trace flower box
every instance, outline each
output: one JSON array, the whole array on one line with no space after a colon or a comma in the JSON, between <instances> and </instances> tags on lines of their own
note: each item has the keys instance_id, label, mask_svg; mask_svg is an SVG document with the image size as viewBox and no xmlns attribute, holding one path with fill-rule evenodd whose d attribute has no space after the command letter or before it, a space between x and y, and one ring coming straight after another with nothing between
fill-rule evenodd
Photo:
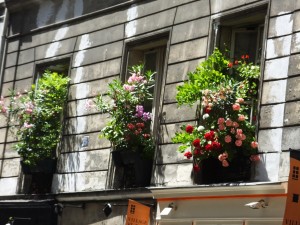
<instances>
[{"instance_id":1,"label":"flower box","mask_svg":"<svg viewBox=\"0 0 300 225\"><path fill-rule=\"evenodd\" d=\"M202 160L200 164L200 168L199 172L194 171L194 182L197 184L207 184L220 183L241 182L245 182L250 180L251 170L251 161L246 157L237 157L232 160L229 167L223 167L219 160L211 157L206 159Z\"/></svg>"}]
</instances>

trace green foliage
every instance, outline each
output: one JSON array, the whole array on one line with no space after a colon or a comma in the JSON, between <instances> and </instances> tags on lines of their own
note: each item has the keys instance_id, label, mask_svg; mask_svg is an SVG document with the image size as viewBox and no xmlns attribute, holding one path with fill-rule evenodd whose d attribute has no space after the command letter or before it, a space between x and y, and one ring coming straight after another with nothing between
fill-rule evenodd
<instances>
[{"instance_id":1,"label":"green foliage","mask_svg":"<svg viewBox=\"0 0 300 225\"><path fill-rule=\"evenodd\" d=\"M199 111L199 117L197 120L197 126L185 125L181 127L181 131L176 133L175 137L172 138L172 142L181 144L178 151L185 154L188 158L193 157L195 164L199 164L204 159L211 157L218 158L222 163L226 167L233 158L242 156L251 157L251 159L256 159L257 151L257 143L255 139L255 128L252 124L252 118L248 118L248 112L251 105L247 104L251 101L254 106L257 104L257 94L258 82L260 71L259 67L251 63L247 63L248 56L242 56L242 60L237 60L230 62L217 48L212 55L205 61L200 64L193 73L188 74L188 80L183 85L178 87L177 101L179 105L186 104L190 105L201 103L198 107Z\"/></svg>"},{"instance_id":2,"label":"green foliage","mask_svg":"<svg viewBox=\"0 0 300 225\"><path fill-rule=\"evenodd\" d=\"M145 110L151 110L146 107L152 102L152 94L151 89L153 88L154 82L153 78L154 72L148 71L143 74L143 65L132 66L130 73L132 73L127 82L123 83L118 79L113 80L108 86L109 89L107 95L113 103L112 104L105 102L102 95L98 96L94 101L95 106L102 112L110 114L110 120L101 131L100 138L107 138L112 144L115 149L138 152L142 151L142 155L146 158L153 158L154 150L154 141L150 130L151 122L151 114Z\"/></svg>"},{"instance_id":3,"label":"green foliage","mask_svg":"<svg viewBox=\"0 0 300 225\"><path fill-rule=\"evenodd\" d=\"M9 105L6 109L3 102L1 106L2 112L7 116L11 124L17 121L17 134L19 142L15 146L15 148L26 164L33 165L42 159L55 157L55 150L60 139L60 135L62 127L62 118L63 107L67 98L68 86L69 78L55 72L45 71L42 77L38 80L37 87L33 84L31 91L30 91L24 95L12 91Z\"/></svg>"}]
</instances>

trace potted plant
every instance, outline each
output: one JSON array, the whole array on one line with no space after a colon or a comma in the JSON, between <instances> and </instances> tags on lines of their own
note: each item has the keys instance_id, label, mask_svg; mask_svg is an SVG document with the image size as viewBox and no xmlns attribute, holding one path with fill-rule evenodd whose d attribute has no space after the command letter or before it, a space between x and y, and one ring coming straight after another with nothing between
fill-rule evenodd
<instances>
[{"instance_id":1,"label":"potted plant","mask_svg":"<svg viewBox=\"0 0 300 225\"><path fill-rule=\"evenodd\" d=\"M55 72L45 71L41 78L39 78L37 84L32 86L31 90L29 92L25 91L24 95L11 90L11 94L9 103L4 102L6 99L2 97L0 104L1 113L7 117L8 123L10 125L18 131L16 131L18 142L14 147L22 159L21 164L24 173L36 173L38 172L53 173L56 167L56 158L55 151L60 140L60 136L62 127L62 117L63 107L67 97L69 78Z\"/></svg>"},{"instance_id":2,"label":"potted plant","mask_svg":"<svg viewBox=\"0 0 300 225\"><path fill-rule=\"evenodd\" d=\"M235 60L232 62L228 59L216 48L212 55L198 66L195 71L188 74L188 80L182 85L178 87L177 98L179 105L186 104L198 104L198 114L197 121L193 124L189 124L181 126L181 132L177 132L173 140L174 143L180 143L179 151L183 153L188 158L193 158L193 167L195 174L200 174L200 183L210 183L232 181L243 181L249 179L251 162L259 159L257 150L258 144L255 138L255 110L257 103L257 89L260 72L259 67L248 62L249 56L244 54L240 60Z\"/></svg>"},{"instance_id":3,"label":"potted plant","mask_svg":"<svg viewBox=\"0 0 300 225\"><path fill-rule=\"evenodd\" d=\"M99 96L94 99L87 102L87 107L96 107L103 113L108 113L110 120L106 126L101 131L100 138L106 138L111 142L113 149L112 153L115 166L119 166L126 167L125 172L129 173L130 171L129 167L135 167L135 173L133 174L136 178L141 177L142 180L146 177L150 177L154 150L154 143L150 128L151 124L152 116L149 111L152 110L151 104L152 102L152 90L154 83L153 77L154 73L150 71L144 73L142 65L132 66L130 70L130 76L124 84L118 79L113 80L109 85L107 96L111 101L104 101L104 96ZM149 178L148 181L136 180L133 185L138 186L144 186L150 183ZM147 172L147 176L136 174L143 171Z\"/></svg>"}]
</instances>

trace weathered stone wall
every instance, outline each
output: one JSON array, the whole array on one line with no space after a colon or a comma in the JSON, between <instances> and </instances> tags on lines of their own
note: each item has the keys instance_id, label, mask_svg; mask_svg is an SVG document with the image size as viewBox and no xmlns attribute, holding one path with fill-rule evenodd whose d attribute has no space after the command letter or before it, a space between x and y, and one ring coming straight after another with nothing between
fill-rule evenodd
<instances>
[{"instance_id":1,"label":"weathered stone wall","mask_svg":"<svg viewBox=\"0 0 300 225\"><path fill-rule=\"evenodd\" d=\"M34 31L19 28L26 25L24 20L21 27L14 19L11 24L3 75L1 94L7 97L9 88L15 88L21 91L29 88L33 81L36 64L53 61L64 58L70 58L70 75L71 79L63 140L58 169L54 177L53 192L70 192L102 190L106 188L110 161L110 145L108 141L98 139L98 132L106 123L107 117L95 111L86 111L84 107L86 101L94 96L96 92L105 93L109 82L120 75L125 41L155 33L170 32L170 43L167 56L167 67L161 96L163 104L160 109L164 116L160 126L160 141L156 154L156 160L153 174L152 185L176 186L193 184L191 177L192 163L177 152L177 145L171 143L171 139L182 123L195 120L195 110L186 107L178 108L175 100L176 88L186 77L187 72L194 70L197 64L207 56L211 21L213 16L229 12L233 8L240 10L269 1L257 0L236 0L233 7L232 0L159 0L153 1L149 0L91 16ZM300 18L299 12L294 10L300 8L300 4L296 1L292 4L278 0L271 0L270 5L270 21L267 25L267 36L265 56L266 61L262 70L264 74L261 91L261 114L259 122L260 130L258 134L262 159L254 179L264 181L286 180L288 169L288 153L282 151L291 148L299 149L299 117L297 113L299 107L298 96L298 62ZM0 138L1 173L0 186L0 195L14 194L17 188L19 169L18 156L12 149L14 138L1 119ZM60 13L59 8L51 13L41 13L40 9L47 8L51 1L46 1L26 13L32 14L28 23L38 22L34 28L51 24ZM80 6L80 1L74 1L79 4L68 8L65 15L75 15L69 12ZM67 1L56 1L64 8ZM88 139L88 146L82 145ZM16 17L21 13L13 12Z\"/></svg>"}]
</instances>

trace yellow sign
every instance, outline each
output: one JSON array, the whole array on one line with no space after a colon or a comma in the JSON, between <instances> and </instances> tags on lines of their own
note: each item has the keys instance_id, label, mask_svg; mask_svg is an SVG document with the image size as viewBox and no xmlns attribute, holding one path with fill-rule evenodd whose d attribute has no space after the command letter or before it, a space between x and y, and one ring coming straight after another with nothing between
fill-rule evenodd
<instances>
[{"instance_id":1,"label":"yellow sign","mask_svg":"<svg viewBox=\"0 0 300 225\"><path fill-rule=\"evenodd\" d=\"M126 225L148 225L149 223L150 211L150 207L144 205L132 200L129 200L127 212L126 223Z\"/></svg>"}]
</instances>

